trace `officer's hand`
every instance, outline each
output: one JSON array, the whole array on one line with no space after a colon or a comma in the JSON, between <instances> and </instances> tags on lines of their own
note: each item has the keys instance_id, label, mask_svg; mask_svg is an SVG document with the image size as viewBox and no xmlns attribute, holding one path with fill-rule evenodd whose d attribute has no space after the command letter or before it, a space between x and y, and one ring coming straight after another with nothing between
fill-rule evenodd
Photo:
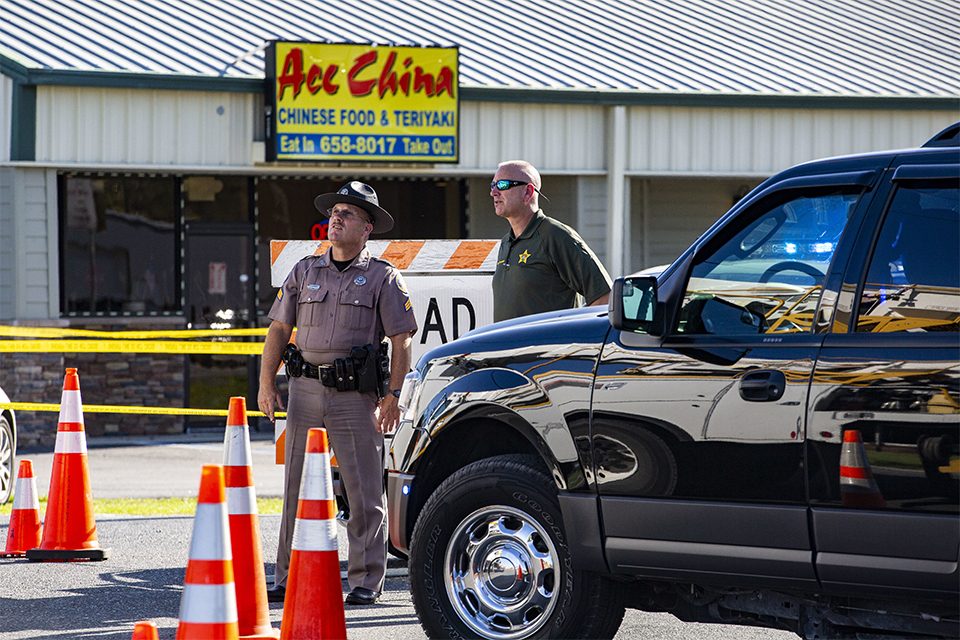
<instances>
[{"instance_id":1,"label":"officer's hand","mask_svg":"<svg viewBox=\"0 0 960 640\"><path fill-rule=\"evenodd\" d=\"M399 422L400 412L397 398L391 394L389 394L380 400L378 411L377 431L384 434L392 433L396 428Z\"/></svg>"},{"instance_id":2,"label":"officer's hand","mask_svg":"<svg viewBox=\"0 0 960 640\"><path fill-rule=\"evenodd\" d=\"M283 411L284 407L282 397L275 384L261 384L258 393L258 407L271 421L275 421L274 414L275 405Z\"/></svg>"}]
</instances>

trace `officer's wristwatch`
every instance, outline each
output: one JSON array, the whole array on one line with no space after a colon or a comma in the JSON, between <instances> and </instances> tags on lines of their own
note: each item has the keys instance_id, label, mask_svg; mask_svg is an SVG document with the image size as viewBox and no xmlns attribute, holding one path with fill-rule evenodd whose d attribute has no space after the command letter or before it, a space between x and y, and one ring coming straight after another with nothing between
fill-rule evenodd
<instances>
[{"instance_id":1,"label":"officer's wristwatch","mask_svg":"<svg viewBox=\"0 0 960 640\"><path fill-rule=\"evenodd\" d=\"M394 390L390 390L390 394L399 399L401 395L401 389L392 389Z\"/></svg>"}]
</instances>

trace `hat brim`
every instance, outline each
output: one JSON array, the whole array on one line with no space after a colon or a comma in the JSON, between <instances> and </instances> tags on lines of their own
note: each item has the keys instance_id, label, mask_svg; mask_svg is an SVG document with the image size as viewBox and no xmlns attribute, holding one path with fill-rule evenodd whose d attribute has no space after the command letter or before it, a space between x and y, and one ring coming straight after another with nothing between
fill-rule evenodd
<instances>
[{"instance_id":1,"label":"hat brim","mask_svg":"<svg viewBox=\"0 0 960 640\"><path fill-rule=\"evenodd\" d=\"M386 210L363 199L350 195L334 193L328 193L316 196L314 203L317 210L325 216L329 217L327 212L337 203L345 203L358 206L373 217L373 233L384 233L390 231L394 226L394 219Z\"/></svg>"}]
</instances>

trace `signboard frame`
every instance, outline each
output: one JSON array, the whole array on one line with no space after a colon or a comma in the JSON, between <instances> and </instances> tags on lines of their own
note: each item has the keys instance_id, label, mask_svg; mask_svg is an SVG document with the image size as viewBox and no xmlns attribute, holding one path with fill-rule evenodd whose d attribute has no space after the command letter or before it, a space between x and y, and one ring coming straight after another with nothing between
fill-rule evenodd
<instances>
[{"instance_id":1,"label":"signboard frame","mask_svg":"<svg viewBox=\"0 0 960 640\"><path fill-rule=\"evenodd\" d=\"M416 164L457 164L460 160L460 91L459 46L427 46L346 42L338 43L281 40L268 41L265 53L265 76L266 160L273 162L319 162L381 164L411 163ZM376 128L363 133L330 130L325 124L322 133L287 132L279 121L280 111L284 107L278 103L277 51L288 45L313 48L326 47L333 49L338 47L359 48L365 47L371 51L393 53L399 50L416 51L437 51L453 58L452 91L452 109L455 125L451 134L433 136L414 134L404 135L398 124L386 134ZM359 153L358 148L367 142L373 141L386 151L390 143L395 148L425 143L428 137L432 145L443 144L443 138L449 138L453 148L452 154L446 155ZM335 138L349 144L351 149L358 149L353 153L325 153L321 150L311 153L282 153L278 147L287 137L317 140L316 147ZM405 60L396 61L394 70L400 73L398 82L402 85L403 75L408 74L407 85L415 89L418 85L409 68L419 69ZM319 110L324 111L341 110L348 100L365 100L350 95L346 87L340 87L339 96L330 99L338 101ZM404 101L411 101L411 97L394 95L379 114L380 119L388 109L396 119L396 107ZM325 77L329 83L339 79L324 72L313 77L313 83L322 85ZM338 69L338 75L345 75L348 69ZM302 75L307 76L309 71L302 69ZM429 109L416 113L430 113ZM304 61L302 67L310 67Z\"/></svg>"}]
</instances>

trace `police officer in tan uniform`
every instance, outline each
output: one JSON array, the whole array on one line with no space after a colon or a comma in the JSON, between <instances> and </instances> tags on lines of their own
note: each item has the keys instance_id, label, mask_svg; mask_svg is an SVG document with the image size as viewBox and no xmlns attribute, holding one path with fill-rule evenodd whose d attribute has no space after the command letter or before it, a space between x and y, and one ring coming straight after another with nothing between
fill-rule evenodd
<instances>
[{"instance_id":1,"label":"police officer in tan uniform","mask_svg":"<svg viewBox=\"0 0 960 640\"><path fill-rule=\"evenodd\" d=\"M324 426L338 460L341 477L352 508L347 526L349 551L347 604L374 604L382 591L386 565L386 529L383 472L384 433L392 432L399 420L398 396L411 362L411 339L417 328L408 293L399 271L388 262L372 257L365 245L371 233L389 232L394 223L390 214L380 207L374 189L354 180L336 192L315 197L315 207L329 217L328 236L332 246L324 255L307 257L296 264L281 288L269 314L272 321L265 342L260 373L259 408L273 421L275 407L284 408L274 377L283 354L289 375L293 375L289 353L284 351L295 325L303 361L301 377L290 377L286 432L284 501L274 585L267 593L271 602L284 600L308 428ZM358 363L350 359L358 346L379 345L388 336L392 347L388 384L382 400L377 392L343 388L342 367Z\"/></svg>"}]
</instances>

